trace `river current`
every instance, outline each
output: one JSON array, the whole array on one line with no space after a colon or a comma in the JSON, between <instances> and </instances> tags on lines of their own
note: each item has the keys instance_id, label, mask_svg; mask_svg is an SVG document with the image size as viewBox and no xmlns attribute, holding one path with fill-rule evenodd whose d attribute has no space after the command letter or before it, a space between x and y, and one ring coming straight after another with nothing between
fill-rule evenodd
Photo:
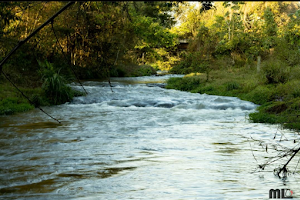
<instances>
[{"instance_id":1,"label":"river current","mask_svg":"<svg viewBox=\"0 0 300 200\"><path fill-rule=\"evenodd\" d=\"M72 102L56 106L42 108L61 122L61 125L37 109L24 113L8 116L0 116L0 199L77 199L81 200L96 199L154 199L169 200L202 199L269 199L269 189L291 189L295 200L300 192L299 173L292 174L283 180L273 175L273 169L288 160L268 165L261 173L256 167L270 157L276 155L276 152L268 151L250 139L273 142L274 134L293 137L296 133L286 130L282 130L276 125L249 123L248 114L255 111L258 105L232 97L226 97L186 92L163 88L164 81L173 75L127 78L111 78L112 89L107 82L85 81L83 84L89 95L74 98ZM297 156L289 166L293 172L299 158ZM291 147L296 144L286 141L279 144ZM72 87L81 90L80 85L73 83Z\"/></svg>"}]
</instances>

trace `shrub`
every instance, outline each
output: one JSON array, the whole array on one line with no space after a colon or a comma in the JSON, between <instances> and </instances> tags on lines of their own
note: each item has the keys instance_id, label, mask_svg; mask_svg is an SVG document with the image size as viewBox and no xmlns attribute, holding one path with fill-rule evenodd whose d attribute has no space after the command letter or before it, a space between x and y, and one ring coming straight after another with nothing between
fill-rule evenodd
<instances>
[{"instance_id":1,"label":"shrub","mask_svg":"<svg viewBox=\"0 0 300 200\"><path fill-rule=\"evenodd\" d=\"M272 100L273 98L273 92L268 87L264 86L259 86L246 95L246 98L250 101L254 102L255 104L259 104L261 105L266 103Z\"/></svg>"},{"instance_id":2,"label":"shrub","mask_svg":"<svg viewBox=\"0 0 300 200\"><path fill-rule=\"evenodd\" d=\"M268 123L273 124L277 123L276 117L274 115L260 112L256 112L254 113L250 113L249 116L249 120L254 123Z\"/></svg>"},{"instance_id":3,"label":"shrub","mask_svg":"<svg viewBox=\"0 0 300 200\"><path fill-rule=\"evenodd\" d=\"M274 59L270 59L265 61L262 63L262 73L264 77L268 81L266 82L270 84L277 83L284 83L288 81L290 77L290 67L289 67L283 62L279 60Z\"/></svg>"},{"instance_id":4,"label":"shrub","mask_svg":"<svg viewBox=\"0 0 300 200\"><path fill-rule=\"evenodd\" d=\"M42 89L45 95L49 100L51 104L55 104L55 105L67 102L67 101L71 101L74 95L74 93L70 87L66 85L66 81L67 82L65 78L59 74L60 70L55 71L53 64L48 62L47 61L43 62L38 61L40 66L42 68L40 72L43 76L42 75L43 82Z\"/></svg>"},{"instance_id":5,"label":"shrub","mask_svg":"<svg viewBox=\"0 0 300 200\"><path fill-rule=\"evenodd\" d=\"M300 123L298 122L289 122L291 123L286 123L282 125L284 126L282 127L287 128L291 130L295 130L298 131L300 130Z\"/></svg>"},{"instance_id":6,"label":"shrub","mask_svg":"<svg viewBox=\"0 0 300 200\"><path fill-rule=\"evenodd\" d=\"M44 84L43 82L42 88L44 91L46 95L53 104L60 104L69 101L71 101L73 97L73 95L70 87L65 84L65 81L63 77L58 74L60 73L56 73L51 76L44 79Z\"/></svg>"},{"instance_id":7,"label":"shrub","mask_svg":"<svg viewBox=\"0 0 300 200\"><path fill-rule=\"evenodd\" d=\"M193 72L208 73L211 71L211 67L209 62L206 60L201 57L203 57L200 52L193 52L195 53L190 53L186 55L185 59L181 61L176 65L172 68L171 67L170 73L177 74L188 74Z\"/></svg>"},{"instance_id":8,"label":"shrub","mask_svg":"<svg viewBox=\"0 0 300 200\"><path fill-rule=\"evenodd\" d=\"M296 65L296 66L291 67L290 72L291 73L290 80L297 79L299 80L300 78L300 65Z\"/></svg>"},{"instance_id":9,"label":"shrub","mask_svg":"<svg viewBox=\"0 0 300 200\"><path fill-rule=\"evenodd\" d=\"M38 94L33 94L30 98L30 100L33 104L35 107L42 106L40 105L44 105L47 104L43 102L45 102L42 97Z\"/></svg>"},{"instance_id":10,"label":"shrub","mask_svg":"<svg viewBox=\"0 0 300 200\"><path fill-rule=\"evenodd\" d=\"M289 105L290 105L287 111L289 113L297 113L298 115L300 108L300 97L292 99L289 101L288 100Z\"/></svg>"},{"instance_id":11,"label":"shrub","mask_svg":"<svg viewBox=\"0 0 300 200\"><path fill-rule=\"evenodd\" d=\"M150 65L139 65L132 63L128 63L130 64L120 64L115 68L113 68L110 72L110 76L115 77L129 77L146 76L154 75L156 74L156 70Z\"/></svg>"},{"instance_id":12,"label":"shrub","mask_svg":"<svg viewBox=\"0 0 300 200\"><path fill-rule=\"evenodd\" d=\"M148 65L142 65L138 68L137 72L138 76L146 76L155 75L156 73L156 71L152 66Z\"/></svg>"},{"instance_id":13,"label":"shrub","mask_svg":"<svg viewBox=\"0 0 300 200\"><path fill-rule=\"evenodd\" d=\"M233 81L234 82L230 82L226 83L226 91L231 91L236 89L240 89L240 86L237 82Z\"/></svg>"},{"instance_id":14,"label":"shrub","mask_svg":"<svg viewBox=\"0 0 300 200\"><path fill-rule=\"evenodd\" d=\"M199 87L197 88L197 92L201 94L207 93L208 94L216 89L212 86L210 84L209 86Z\"/></svg>"},{"instance_id":15,"label":"shrub","mask_svg":"<svg viewBox=\"0 0 300 200\"><path fill-rule=\"evenodd\" d=\"M213 64L213 68L216 69L226 69L232 67L234 64L232 57L229 55L216 55L216 58L212 64Z\"/></svg>"},{"instance_id":16,"label":"shrub","mask_svg":"<svg viewBox=\"0 0 300 200\"><path fill-rule=\"evenodd\" d=\"M166 88L169 89L176 89L180 83L182 78L176 77L172 77L168 79L167 82Z\"/></svg>"},{"instance_id":17,"label":"shrub","mask_svg":"<svg viewBox=\"0 0 300 200\"><path fill-rule=\"evenodd\" d=\"M175 74L188 74L194 72L193 68L191 66L191 60L187 58L187 59L184 60L180 62L172 68L170 69L170 73Z\"/></svg>"},{"instance_id":18,"label":"shrub","mask_svg":"<svg viewBox=\"0 0 300 200\"><path fill-rule=\"evenodd\" d=\"M166 88L169 89L175 89L183 91L190 91L196 89L200 84L200 78L198 77L186 77L180 78L176 77L172 77L168 79Z\"/></svg>"},{"instance_id":19,"label":"shrub","mask_svg":"<svg viewBox=\"0 0 300 200\"><path fill-rule=\"evenodd\" d=\"M248 79L247 81L242 84L242 92L247 93L253 90L257 87L258 83L258 81L254 79Z\"/></svg>"},{"instance_id":20,"label":"shrub","mask_svg":"<svg viewBox=\"0 0 300 200\"><path fill-rule=\"evenodd\" d=\"M116 68L114 68L110 70L110 76L113 77L124 77L125 75L125 71L122 69L118 67Z\"/></svg>"},{"instance_id":21,"label":"shrub","mask_svg":"<svg viewBox=\"0 0 300 200\"><path fill-rule=\"evenodd\" d=\"M271 114L278 114L283 112L287 110L288 109L288 105L284 102L273 102L271 103L269 104L271 105L268 105L263 108L264 112Z\"/></svg>"},{"instance_id":22,"label":"shrub","mask_svg":"<svg viewBox=\"0 0 300 200\"><path fill-rule=\"evenodd\" d=\"M274 56L281 60L285 60L288 65L292 67L300 64L300 50L299 52L297 43L292 44L286 39L288 38L280 38L282 39L278 39L277 44L274 49ZM294 37L296 36L297 37L295 34Z\"/></svg>"},{"instance_id":23,"label":"shrub","mask_svg":"<svg viewBox=\"0 0 300 200\"><path fill-rule=\"evenodd\" d=\"M278 100L288 100L294 98L300 97L300 89L299 84L300 86L300 81L298 80L293 80L283 84L279 84L274 92Z\"/></svg>"}]
</instances>

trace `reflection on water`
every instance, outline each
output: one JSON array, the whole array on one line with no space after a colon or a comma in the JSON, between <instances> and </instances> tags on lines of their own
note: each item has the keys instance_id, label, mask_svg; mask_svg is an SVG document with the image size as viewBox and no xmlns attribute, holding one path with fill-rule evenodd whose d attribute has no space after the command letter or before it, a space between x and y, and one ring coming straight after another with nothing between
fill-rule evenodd
<instances>
[{"instance_id":1,"label":"reflection on water","mask_svg":"<svg viewBox=\"0 0 300 200\"><path fill-rule=\"evenodd\" d=\"M2 124L1 127L18 127L18 129L35 129L52 128L57 128L57 127L62 125L56 122L51 122L45 121L47 122L36 122L19 125L11 124L7 123L9 124Z\"/></svg>"},{"instance_id":2,"label":"reflection on water","mask_svg":"<svg viewBox=\"0 0 300 200\"><path fill-rule=\"evenodd\" d=\"M193 199L268 199L269 189L289 188L295 192L295 197L300 191L298 174L290 176L284 182L273 175L272 170L277 164L272 165L263 173L252 173L260 162L273 154L264 152L260 146L249 146L249 136L259 139L270 140L277 131L277 126L249 123L245 116L256 109L257 105L232 97L226 97L169 90L160 87L170 75L132 78L112 78L113 93L107 82L88 81L84 83L85 87L89 94L83 97L77 97L72 102L57 106L43 107L47 112L62 122L61 125L37 110L10 116L0 116L0 197L4 199ZM294 133L285 131L286 137ZM77 84L71 86L80 89ZM253 159L253 153L257 160ZM291 163L291 167L297 164Z\"/></svg>"}]
</instances>

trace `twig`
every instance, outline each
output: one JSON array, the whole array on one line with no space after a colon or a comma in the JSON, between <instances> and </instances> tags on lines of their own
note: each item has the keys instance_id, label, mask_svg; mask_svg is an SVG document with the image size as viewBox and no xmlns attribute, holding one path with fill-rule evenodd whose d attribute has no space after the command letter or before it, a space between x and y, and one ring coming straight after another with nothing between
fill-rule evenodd
<instances>
[{"instance_id":1,"label":"twig","mask_svg":"<svg viewBox=\"0 0 300 200\"><path fill-rule=\"evenodd\" d=\"M279 174L284 170L286 170L286 167L293 158L300 150L300 148L296 149L298 150L294 150L294 153L284 166L281 168L277 174L280 178Z\"/></svg>"},{"instance_id":2,"label":"twig","mask_svg":"<svg viewBox=\"0 0 300 200\"><path fill-rule=\"evenodd\" d=\"M112 88L112 86L110 80L109 68L107 68L107 70L108 82L110 86L111 91L114 92Z\"/></svg>"},{"instance_id":3,"label":"twig","mask_svg":"<svg viewBox=\"0 0 300 200\"><path fill-rule=\"evenodd\" d=\"M255 156L254 155L251 144L251 143L248 139L251 150L253 156L256 161L257 162L258 162Z\"/></svg>"},{"instance_id":4,"label":"twig","mask_svg":"<svg viewBox=\"0 0 300 200\"><path fill-rule=\"evenodd\" d=\"M300 160L300 157L295 168L294 172L293 172L294 174L296 170Z\"/></svg>"},{"instance_id":5,"label":"twig","mask_svg":"<svg viewBox=\"0 0 300 200\"><path fill-rule=\"evenodd\" d=\"M19 42L11 52L1 61L0 66L0 71L2 71L3 64L7 61L10 56L21 46L25 43L32 37L39 32L42 28L48 24L62 12L71 5L75 3L74 1L72 2L70 2L62 8L56 13L40 26L33 32L23 40L19 41Z\"/></svg>"},{"instance_id":6,"label":"twig","mask_svg":"<svg viewBox=\"0 0 300 200\"><path fill-rule=\"evenodd\" d=\"M114 66L116 64L118 57L120 49L119 51L118 49L116 60L115 59Z\"/></svg>"},{"instance_id":7,"label":"twig","mask_svg":"<svg viewBox=\"0 0 300 200\"><path fill-rule=\"evenodd\" d=\"M40 26L33 32L23 40L19 41L17 45L11 50L5 58L1 61L0 66L0 70L4 75L7 80L21 93L23 97L24 97L33 105L35 104L18 88L9 78L3 71L3 66L6 61L12 56L14 52L30 39L32 37L36 34L44 27L48 24L61 13L70 6L76 2L72 1L70 2L62 8L45 22ZM40 110L53 119L60 123L62 123L56 119L48 114L42 109L38 106L37 106Z\"/></svg>"},{"instance_id":8,"label":"twig","mask_svg":"<svg viewBox=\"0 0 300 200\"><path fill-rule=\"evenodd\" d=\"M7 80L19 91L22 95L23 96L33 105L35 104L20 90L11 80L3 71L1 71ZM62 123L61 122L47 113L41 108L38 106L36 106L36 107L51 118L58 122L58 123Z\"/></svg>"},{"instance_id":9,"label":"twig","mask_svg":"<svg viewBox=\"0 0 300 200\"><path fill-rule=\"evenodd\" d=\"M110 86L112 92L113 92L112 87L110 80L109 67L107 72L108 78L108 82ZM114 63L115 66L116 63L118 58L119 52L121 50L118 50L116 59Z\"/></svg>"}]
</instances>

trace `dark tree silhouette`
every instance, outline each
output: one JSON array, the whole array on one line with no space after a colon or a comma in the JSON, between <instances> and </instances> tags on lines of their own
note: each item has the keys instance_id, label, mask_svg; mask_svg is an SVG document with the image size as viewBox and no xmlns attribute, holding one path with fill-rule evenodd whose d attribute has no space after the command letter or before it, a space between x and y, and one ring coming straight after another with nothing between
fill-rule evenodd
<instances>
[{"instance_id":1,"label":"dark tree silhouette","mask_svg":"<svg viewBox=\"0 0 300 200\"><path fill-rule=\"evenodd\" d=\"M213 2L211 1L200 1L202 5L201 10L200 8L200 13L211 9L214 8Z\"/></svg>"}]
</instances>

